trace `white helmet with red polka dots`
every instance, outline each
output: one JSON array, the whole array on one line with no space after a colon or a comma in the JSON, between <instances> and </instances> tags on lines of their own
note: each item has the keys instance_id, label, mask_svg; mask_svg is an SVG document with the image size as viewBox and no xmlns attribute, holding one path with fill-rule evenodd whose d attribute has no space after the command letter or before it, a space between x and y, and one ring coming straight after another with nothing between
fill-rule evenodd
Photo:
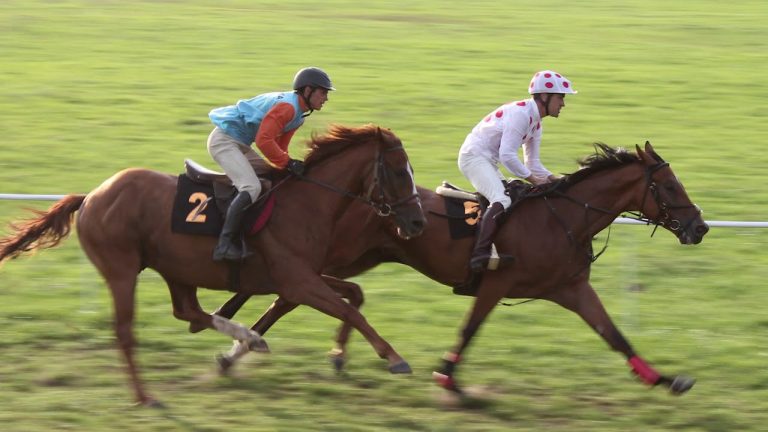
<instances>
[{"instance_id":1,"label":"white helmet with red polka dots","mask_svg":"<svg viewBox=\"0 0 768 432\"><path fill-rule=\"evenodd\" d=\"M570 81L565 77L551 70L546 70L535 73L531 81L529 87L529 94L548 93L575 94L578 92L573 89Z\"/></svg>"}]
</instances>

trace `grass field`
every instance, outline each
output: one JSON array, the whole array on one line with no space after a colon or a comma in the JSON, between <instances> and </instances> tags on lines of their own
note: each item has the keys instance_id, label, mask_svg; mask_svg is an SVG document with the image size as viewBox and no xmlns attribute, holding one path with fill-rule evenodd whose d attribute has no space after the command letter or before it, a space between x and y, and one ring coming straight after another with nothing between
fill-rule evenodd
<instances>
[{"instance_id":1,"label":"grass field","mask_svg":"<svg viewBox=\"0 0 768 432\"><path fill-rule=\"evenodd\" d=\"M433 186L446 179L468 187L454 164L459 145L472 126L498 104L523 97L533 71L550 68L569 76L580 93L569 97L560 119L545 119L543 161L553 172L574 172L576 159L591 153L594 140L627 147L649 140L671 165L709 220L766 220L768 197L765 187L768 81L768 5L763 1L600 1L472 2L423 0L362 3L349 1L78 1L4 0L0 6L0 193L60 194L88 192L118 170L136 165L176 174L187 157L214 167L205 149L209 109L267 91L288 89L295 70L308 64L326 68L338 89L324 110L313 115L295 137L297 143L332 122L353 125L371 122L390 128L404 140L420 185ZM408 269L388 264L354 280L366 288L365 316L415 368L412 377L392 376L359 335L353 336L348 373L336 376L324 359L337 322L305 307L288 316L267 335L273 354L249 356L231 377L217 377L211 355L230 344L220 333L187 334L185 323L173 319L167 290L157 274L143 273L138 292L139 357L149 389L169 407L159 410L134 408L113 337L110 298L99 277L72 238L57 249L9 262L0 269L0 428L4 431L54 430L193 431L402 430L427 431L552 430L575 431L759 431L768 421L768 318L766 231L714 228L700 246L683 248L670 234L636 226L615 226L607 252L594 266L592 279L610 313L637 350L664 373L686 373L700 380L687 396L676 398L633 381L623 360L573 314L541 301L495 311L470 350L458 378L481 396L471 403L457 404L432 383L430 373L453 341L470 301ZM43 208L50 204L0 201L0 224L26 216L24 207ZM249 324L273 298L254 300L237 319ZM211 310L227 297L226 293L201 292L202 305Z\"/></svg>"}]
</instances>

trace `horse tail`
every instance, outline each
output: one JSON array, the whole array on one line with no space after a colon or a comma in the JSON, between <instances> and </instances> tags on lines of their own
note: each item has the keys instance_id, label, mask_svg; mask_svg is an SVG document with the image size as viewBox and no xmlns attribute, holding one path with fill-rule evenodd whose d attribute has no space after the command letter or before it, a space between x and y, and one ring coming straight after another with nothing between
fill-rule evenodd
<instances>
[{"instance_id":1,"label":"horse tail","mask_svg":"<svg viewBox=\"0 0 768 432\"><path fill-rule=\"evenodd\" d=\"M8 237L0 239L0 263L7 259L14 259L26 252L30 252L36 249L43 249L55 247L69 234L74 214L81 206L85 199L86 195L67 195L46 211L33 210L37 217L10 224L11 229L16 233Z\"/></svg>"}]
</instances>

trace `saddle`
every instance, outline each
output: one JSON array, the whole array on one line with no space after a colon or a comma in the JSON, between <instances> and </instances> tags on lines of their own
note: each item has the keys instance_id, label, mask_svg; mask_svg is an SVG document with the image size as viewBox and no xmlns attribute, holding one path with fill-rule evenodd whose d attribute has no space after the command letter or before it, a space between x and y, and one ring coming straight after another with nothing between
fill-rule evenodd
<instances>
[{"instance_id":1,"label":"saddle","mask_svg":"<svg viewBox=\"0 0 768 432\"><path fill-rule=\"evenodd\" d=\"M471 192L460 188L444 180L435 190L437 194L445 197L446 215L439 215L449 219L449 227L451 238L456 239L475 236L480 215L490 204L487 198L477 192ZM512 203L505 213L507 217L520 202L527 198L545 195L554 189L558 183L553 183L552 186L534 186L516 179L514 180L501 180L505 185L505 193L511 198ZM459 295L476 296L478 287L483 275L470 273L468 279L460 284L453 286L453 293ZM491 252L491 263L499 263L499 256L494 243Z\"/></svg>"},{"instance_id":2,"label":"saddle","mask_svg":"<svg viewBox=\"0 0 768 432\"><path fill-rule=\"evenodd\" d=\"M507 215L522 200L529 197L543 195L540 187L534 186L517 179L511 180L502 180L505 186L505 194L511 197L512 204L507 211ZM437 194L446 197L475 202L479 204L481 210L485 210L490 203L487 198L478 192L471 192L460 188L444 180L436 189Z\"/></svg>"},{"instance_id":3,"label":"saddle","mask_svg":"<svg viewBox=\"0 0 768 432\"><path fill-rule=\"evenodd\" d=\"M209 169L190 159L185 159L185 173L188 178L194 182L199 184L212 186L217 206L222 213L226 213L226 210L237 191L231 180L226 174ZM268 172L268 168L258 167L262 168L263 174L257 170L263 191L270 191L272 186L271 180L262 176ZM263 167L268 167L265 163Z\"/></svg>"}]
</instances>

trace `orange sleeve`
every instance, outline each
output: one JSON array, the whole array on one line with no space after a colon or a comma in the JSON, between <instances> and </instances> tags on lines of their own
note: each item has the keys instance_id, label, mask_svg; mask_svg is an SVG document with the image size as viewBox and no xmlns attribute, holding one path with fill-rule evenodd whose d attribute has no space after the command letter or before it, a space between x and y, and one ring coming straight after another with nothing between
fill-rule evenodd
<instances>
[{"instance_id":1,"label":"orange sleeve","mask_svg":"<svg viewBox=\"0 0 768 432\"><path fill-rule=\"evenodd\" d=\"M293 130L286 132L280 137L279 143L279 147L287 149L292 138L297 129L293 129Z\"/></svg>"},{"instance_id":2,"label":"orange sleeve","mask_svg":"<svg viewBox=\"0 0 768 432\"><path fill-rule=\"evenodd\" d=\"M287 165L289 158L287 148L291 137L295 131L284 133L283 129L295 117L295 111L292 105L288 103L278 103L270 109L263 119L255 138L255 143L257 147L270 164L279 168L283 168Z\"/></svg>"}]
</instances>

